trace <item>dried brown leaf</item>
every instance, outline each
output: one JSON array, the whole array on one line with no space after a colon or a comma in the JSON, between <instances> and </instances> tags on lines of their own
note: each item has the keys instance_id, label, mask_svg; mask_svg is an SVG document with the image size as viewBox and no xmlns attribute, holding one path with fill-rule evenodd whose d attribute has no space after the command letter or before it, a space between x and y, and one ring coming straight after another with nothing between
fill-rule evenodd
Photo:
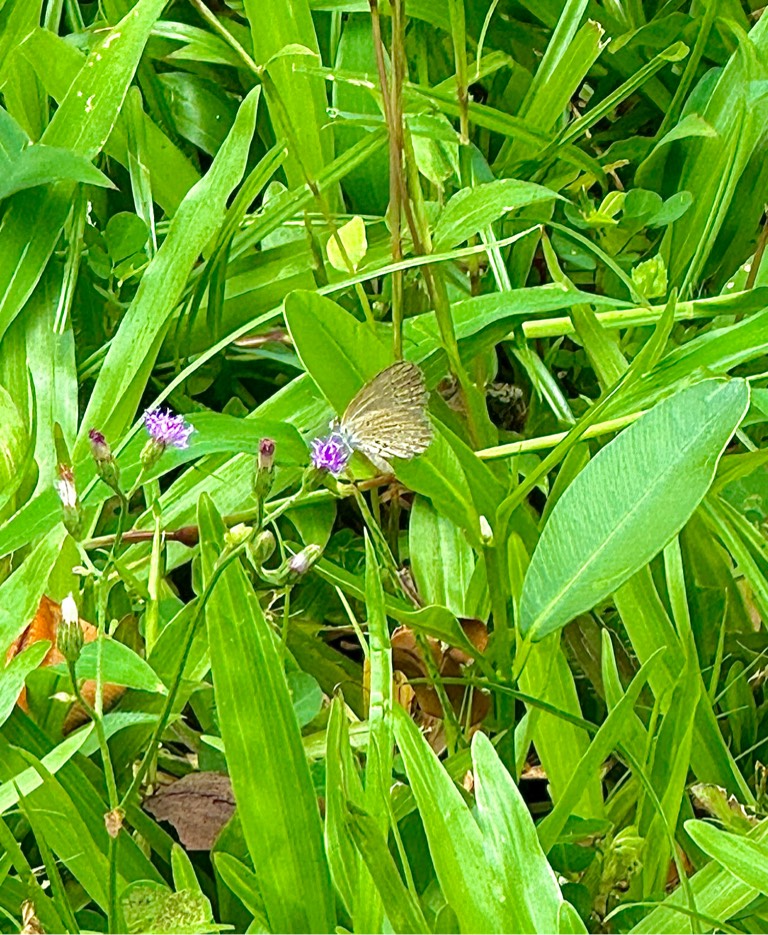
<instances>
[{"instance_id":1,"label":"dried brown leaf","mask_svg":"<svg viewBox=\"0 0 768 935\"><path fill-rule=\"evenodd\" d=\"M191 773L159 791L144 802L144 807L156 820L169 822L175 829L183 846L189 850L210 850L223 827L230 820L235 808L235 801L228 775L212 772Z\"/></svg>"}]
</instances>

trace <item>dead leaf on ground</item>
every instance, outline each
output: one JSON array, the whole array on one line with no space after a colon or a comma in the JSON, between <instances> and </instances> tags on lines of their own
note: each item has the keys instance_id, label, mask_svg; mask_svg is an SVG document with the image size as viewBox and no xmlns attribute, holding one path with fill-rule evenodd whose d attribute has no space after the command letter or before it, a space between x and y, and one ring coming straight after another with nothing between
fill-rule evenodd
<instances>
[{"instance_id":1,"label":"dead leaf on ground","mask_svg":"<svg viewBox=\"0 0 768 935\"><path fill-rule=\"evenodd\" d=\"M210 850L222 829L231 817L235 809L235 801L230 780L227 775L214 772L191 773L157 792L144 802L144 807L156 820L169 822L175 829L183 846L190 850Z\"/></svg>"},{"instance_id":2,"label":"dead leaf on ground","mask_svg":"<svg viewBox=\"0 0 768 935\"><path fill-rule=\"evenodd\" d=\"M414 632L409 627L401 626L394 631L391 637L393 670L412 682L415 704L421 714L429 718L442 719L444 715L437 693L433 687L424 681L427 677L427 669ZM487 715L490 705L489 697L482 691L458 684L445 684L445 691L457 715L464 715L471 690L470 724L474 730ZM442 677L448 679L460 678L463 674L463 667L472 663L472 657L463 649L448 646L433 638L427 640L437 670ZM485 650L488 640L487 627L481 621L462 617L460 623L468 639L480 654Z\"/></svg>"},{"instance_id":3,"label":"dead leaf on ground","mask_svg":"<svg viewBox=\"0 0 768 935\"><path fill-rule=\"evenodd\" d=\"M6 665L17 655L31 645L44 639L51 643L51 648L43 659L42 667L54 666L66 662L56 646L57 631L61 618L61 605L43 595L34 618L22 633L11 645L6 655ZM66 735L87 721L87 714L80 704L76 702L69 711L63 725L63 731ZM105 711L109 710L125 692L124 687L106 683L103 687L103 706ZM85 680L81 687L82 696L92 707L95 701L96 685L94 680ZM86 644L92 642L97 638L98 630L92 624L80 618L80 622ZM26 698L26 687L20 693L17 703L25 712L29 711Z\"/></svg>"}]
</instances>

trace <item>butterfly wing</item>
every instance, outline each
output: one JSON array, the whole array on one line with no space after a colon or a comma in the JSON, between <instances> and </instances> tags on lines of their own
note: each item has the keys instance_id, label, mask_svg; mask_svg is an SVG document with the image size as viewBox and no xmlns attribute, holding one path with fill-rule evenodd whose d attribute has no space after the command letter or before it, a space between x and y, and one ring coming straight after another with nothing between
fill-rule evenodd
<instances>
[{"instance_id":1,"label":"butterfly wing","mask_svg":"<svg viewBox=\"0 0 768 935\"><path fill-rule=\"evenodd\" d=\"M408 460L425 451L431 442L433 433L426 409L428 394L421 369L411 362L399 361L379 373L360 390L348 405L341 420L341 428L352 446L365 454L384 459L395 457Z\"/></svg>"}]
</instances>

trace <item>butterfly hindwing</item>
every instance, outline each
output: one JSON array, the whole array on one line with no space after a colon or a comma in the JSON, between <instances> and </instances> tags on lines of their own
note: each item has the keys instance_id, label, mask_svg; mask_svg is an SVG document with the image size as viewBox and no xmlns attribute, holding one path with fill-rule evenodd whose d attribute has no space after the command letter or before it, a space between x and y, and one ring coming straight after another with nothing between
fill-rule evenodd
<instances>
[{"instance_id":1,"label":"butterfly hindwing","mask_svg":"<svg viewBox=\"0 0 768 935\"><path fill-rule=\"evenodd\" d=\"M410 459L426 450L432 440L432 429L426 410L428 396L422 372L416 364L400 360L379 373L360 390L348 405L341 420L341 428L353 447L366 454L385 459L393 457Z\"/></svg>"}]
</instances>

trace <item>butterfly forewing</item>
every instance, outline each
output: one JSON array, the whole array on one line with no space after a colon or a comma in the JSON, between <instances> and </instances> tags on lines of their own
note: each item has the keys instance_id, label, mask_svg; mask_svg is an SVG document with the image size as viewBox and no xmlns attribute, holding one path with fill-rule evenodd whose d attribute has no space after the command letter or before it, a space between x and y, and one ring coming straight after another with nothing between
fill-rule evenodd
<instances>
[{"instance_id":1,"label":"butterfly forewing","mask_svg":"<svg viewBox=\"0 0 768 935\"><path fill-rule=\"evenodd\" d=\"M432 440L432 429L426 410L428 395L420 368L413 363L400 361L382 371L363 387L347 406L341 421L341 427L354 447L363 453L383 458L395 457L410 459L426 450Z\"/></svg>"}]
</instances>

